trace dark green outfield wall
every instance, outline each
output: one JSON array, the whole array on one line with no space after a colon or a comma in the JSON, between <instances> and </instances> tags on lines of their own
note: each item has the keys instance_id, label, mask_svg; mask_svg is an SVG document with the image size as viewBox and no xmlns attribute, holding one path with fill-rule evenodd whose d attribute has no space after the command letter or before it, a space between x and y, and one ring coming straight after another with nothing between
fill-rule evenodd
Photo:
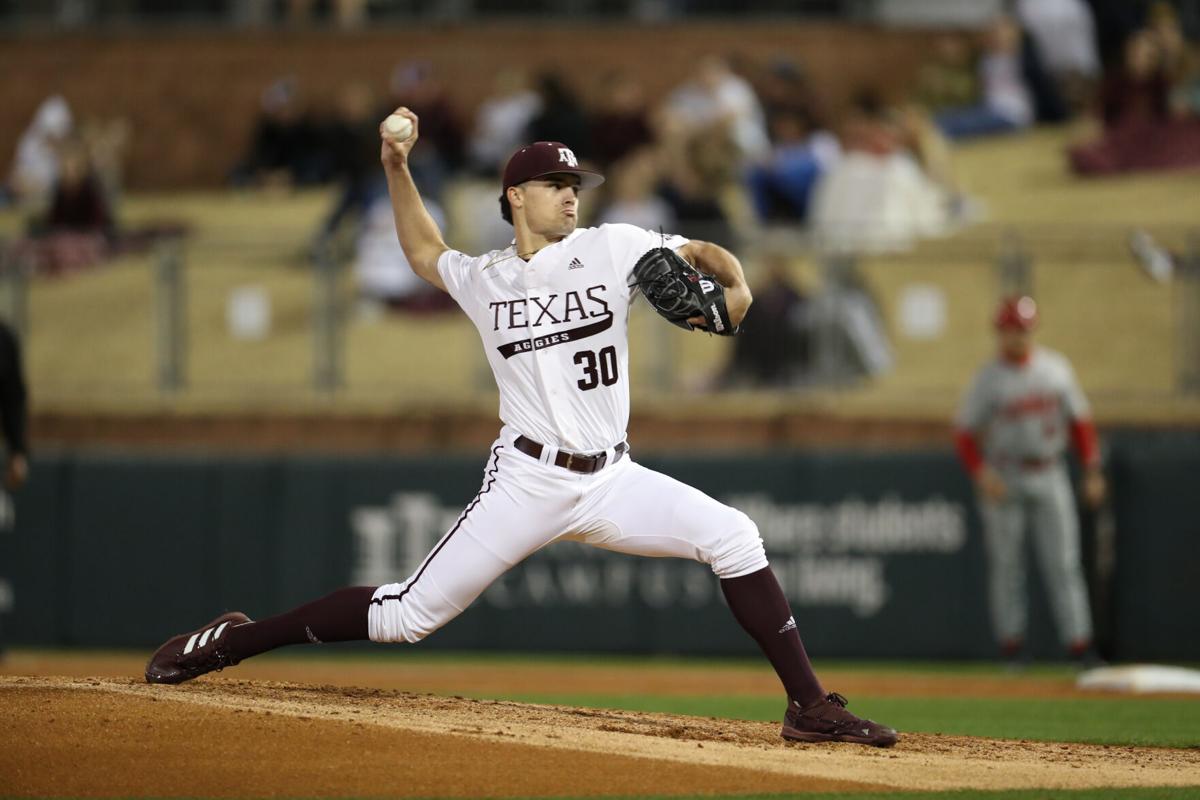
<instances>
[{"instance_id":1,"label":"dark green outfield wall","mask_svg":"<svg viewBox=\"0 0 1200 800\"><path fill-rule=\"evenodd\" d=\"M479 488L485 453L476 458L185 457L79 452L41 456L34 465L34 479L16 500L16 528L0 535L0 573L9 577L13 609L5 624L10 643L145 646L201 624L226 608L264 616L345 585L398 581L412 570ZM809 648L822 656L985 657L993 655L985 599L985 562L968 483L948 451L894 453L800 453L739 458L638 456L640 460L742 508L757 520ZM507 574L463 615L421 647L716 653L753 653L753 645L727 616L715 579L703 564L615 555L572 544L556 544ZM1146 440L1114 437L1112 452L1119 563L1106 630L1115 656L1124 659L1200 659L1200 516L1200 448L1195 437ZM1035 589L1033 644L1039 656L1059 654L1039 586Z\"/></svg>"}]
</instances>

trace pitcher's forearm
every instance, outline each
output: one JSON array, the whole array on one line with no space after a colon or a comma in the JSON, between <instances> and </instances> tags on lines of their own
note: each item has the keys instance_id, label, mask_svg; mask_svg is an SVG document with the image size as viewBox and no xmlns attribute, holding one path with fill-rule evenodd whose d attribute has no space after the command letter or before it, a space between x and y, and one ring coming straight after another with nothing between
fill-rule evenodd
<instances>
[{"instance_id":1,"label":"pitcher's forearm","mask_svg":"<svg viewBox=\"0 0 1200 800\"><path fill-rule=\"evenodd\" d=\"M741 288L746 286L745 276L739 260L728 250L715 244L694 239L681 249L682 253L691 260L696 268L715 277L725 288Z\"/></svg>"}]
</instances>

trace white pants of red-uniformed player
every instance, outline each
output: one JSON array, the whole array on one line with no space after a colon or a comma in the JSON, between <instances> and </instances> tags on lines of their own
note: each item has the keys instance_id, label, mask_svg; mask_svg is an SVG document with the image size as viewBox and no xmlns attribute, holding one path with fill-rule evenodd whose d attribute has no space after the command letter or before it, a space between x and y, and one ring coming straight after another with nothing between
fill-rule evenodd
<instances>
[{"instance_id":1,"label":"white pants of red-uniformed player","mask_svg":"<svg viewBox=\"0 0 1200 800\"><path fill-rule=\"evenodd\" d=\"M1060 462L1040 469L998 469L1009 491L1003 501L982 503L980 507L989 562L989 594L994 631L999 641L1024 639L1028 623L1028 599L1025 536L1030 533L1061 642L1068 645L1089 640L1092 635L1092 623L1081 559L1079 526L1072 488L1065 464Z\"/></svg>"},{"instance_id":2,"label":"white pants of red-uniformed player","mask_svg":"<svg viewBox=\"0 0 1200 800\"><path fill-rule=\"evenodd\" d=\"M549 447L538 460L514 449L516 433L505 427L493 447L480 492L407 581L378 587L369 609L369 636L376 642L418 642L463 612L496 578L540 548L557 541L577 541L610 550L643 556L688 558L708 564L719 578L739 577L766 567L767 561L757 527L744 513L717 501L694 488L633 462L627 454L594 474L579 474L546 462L555 454Z\"/></svg>"}]
</instances>

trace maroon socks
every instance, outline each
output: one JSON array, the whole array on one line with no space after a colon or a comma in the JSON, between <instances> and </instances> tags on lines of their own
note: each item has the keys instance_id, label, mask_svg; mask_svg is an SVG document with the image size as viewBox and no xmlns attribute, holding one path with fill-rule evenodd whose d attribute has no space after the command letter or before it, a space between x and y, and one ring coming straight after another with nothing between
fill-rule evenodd
<instances>
[{"instance_id":1,"label":"maroon socks","mask_svg":"<svg viewBox=\"0 0 1200 800\"><path fill-rule=\"evenodd\" d=\"M740 577L720 580L720 585L734 617L756 641L776 671L790 699L806 707L823 698L826 694L815 674L800 637L788 601L770 567Z\"/></svg>"},{"instance_id":2,"label":"maroon socks","mask_svg":"<svg viewBox=\"0 0 1200 800\"><path fill-rule=\"evenodd\" d=\"M368 640L368 609L376 587L348 587L336 591L324 597L282 614L259 621L231 627L228 631L226 646L233 657L240 660L286 645L295 644Z\"/></svg>"},{"instance_id":3,"label":"maroon socks","mask_svg":"<svg viewBox=\"0 0 1200 800\"><path fill-rule=\"evenodd\" d=\"M825 697L825 692L815 674L801 640L788 602L771 569L767 567L748 575L720 581L722 591L735 618L756 641L776 671L790 699L806 707ZM227 647L231 656L240 660L290 644L368 640L368 609L376 587L348 587L279 615L256 622L230 627L227 636Z\"/></svg>"}]
</instances>

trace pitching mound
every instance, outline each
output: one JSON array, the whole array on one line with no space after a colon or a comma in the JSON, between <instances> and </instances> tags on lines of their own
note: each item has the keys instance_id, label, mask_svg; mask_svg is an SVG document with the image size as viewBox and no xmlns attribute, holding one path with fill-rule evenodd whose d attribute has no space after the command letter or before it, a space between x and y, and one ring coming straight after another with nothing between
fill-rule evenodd
<instances>
[{"instance_id":1,"label":"pitching mound","mask_svg":"<svg viewBox=\"0 0 1200 800\"><path fill-rule=\"evenodd\" d=\"M1200 769L1199 751L1022 742L907 734L895 748L883 750L853 745L801 745L782 742L775 724L437 697L386 690L211 679L176 687L149 686L131 679L0 677L0 787L6 795L94 796L120 794L208 797L243 795L323 796L508 796L830 791L916 789L1140 786L1193 784Z\"/></svg>"}]
</instances>

